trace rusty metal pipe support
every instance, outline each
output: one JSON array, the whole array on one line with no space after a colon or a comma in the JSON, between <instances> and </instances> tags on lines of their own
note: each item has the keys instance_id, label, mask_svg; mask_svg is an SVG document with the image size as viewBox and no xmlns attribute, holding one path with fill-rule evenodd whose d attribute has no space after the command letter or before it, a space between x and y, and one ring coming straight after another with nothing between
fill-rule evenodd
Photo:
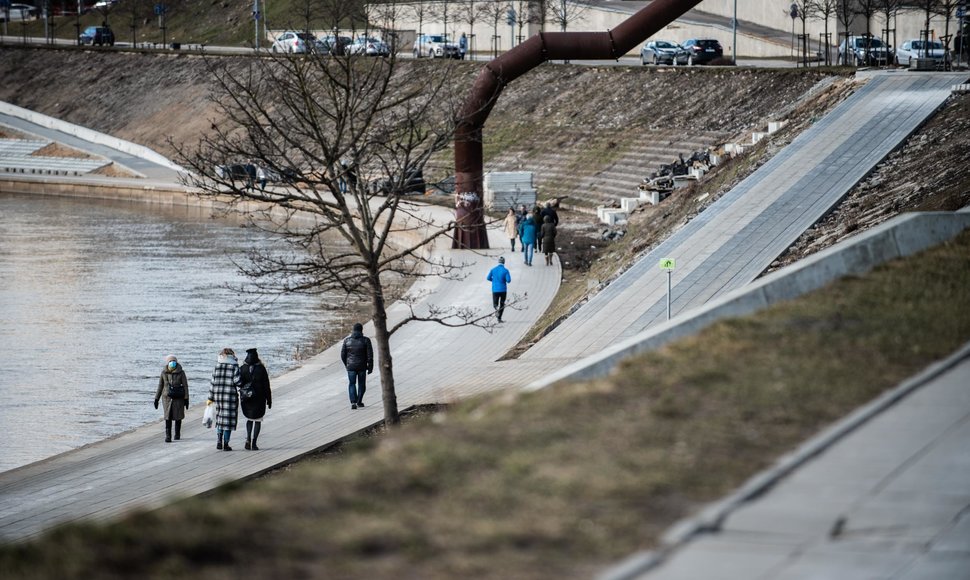
<instances>
[{"instance_id":1,"label":"rusty metal pipe support","mask_svg":"<svg viewBox=\"0 0 970 580\"><path fill-rule=\"evenodd\" d=\"M482 129L491 110L506 85L547 60L578 60L618 58L696 5L702 0L655 0L609 32L553 32L537 34L487 64L479 74L456 119L455 143L456 203L456 228L453 243L454 248L488 249L482 206L483 183Z\"/></svg>"}]
</instances>

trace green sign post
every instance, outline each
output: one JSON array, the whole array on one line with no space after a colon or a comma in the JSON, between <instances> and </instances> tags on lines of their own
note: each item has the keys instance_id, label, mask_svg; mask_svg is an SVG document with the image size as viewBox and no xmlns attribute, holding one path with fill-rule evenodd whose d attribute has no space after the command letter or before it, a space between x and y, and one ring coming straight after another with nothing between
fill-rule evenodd
<instances>
[{"instance_id":1,"label":"green sign post","mask_svg":"<svg viewBox=\"0 0 970 580\"><path fill-rule=\"evenodd\" d=\"M671 316L671 301L672 273L676 266L675 260L672 258L665 258L660 260L660 269L665 270L667 274L667 320L670 320Z\"/></svg>"}]
</instances>

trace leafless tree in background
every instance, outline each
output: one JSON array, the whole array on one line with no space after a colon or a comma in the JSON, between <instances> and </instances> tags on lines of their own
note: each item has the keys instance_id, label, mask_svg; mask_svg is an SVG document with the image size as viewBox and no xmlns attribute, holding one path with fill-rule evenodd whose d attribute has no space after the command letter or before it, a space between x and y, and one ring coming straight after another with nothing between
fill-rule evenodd
<instances>
[{"instance_id":1,"label":"leafless tree in background","mask_svg":"<svg viewBox=\"0 0 970 580\"><path fill-rule=\"evenodd\" d=\"M213 99L220 113L207 136L194 148L174 144L200 195L224 205L225 211L243 215L251 225L278 237L284 243L272 253L252 252L240 267L249 280L248 291L269 296L285 293L328 294L339 292L371 306L380 368L385 422L389 425L399 422L390 336L404 324L417 319L452 326L474 325L489 328L494 325L491 310L484 316L474 309L419 305L420 296L404 296L411 313L393 324L387 317L387 283L419 276L461 277L463 265L433 259L428 251L437 238L449 235L455 224L430 224L404 195L432 155L448 147L452 141L455 104L464 95L450 93L455 84L450 65L425 66L419 75L398 70L398 59L311 55L304 57L270 57L246 60L207 58L216 88ZM271 183L265 188L254 182L251 166L265 171ZM333 235L344 241L336 247Z\"/></svg>"},{"instance_id":2,"label":"leafless tree in background","mask_svg":"<svg viewBox=\"0 0 970 580\"><path fill-rule=\"evenodd\" d=\"M510 5L508 3L497 0L485 0L482 5L481 10L481 17L492 24L493 33L490 46L493 56L497 56L502 49L500 45L501 39L499 32L499 26L505 23Z\"/></svg>"},{"instance_id":3,"label":"leafless tree in background","mask_svg":"<svg viewBox=\"0 0 970 580\"><path fill-rule=\"evenodd\" d=\"M897 48L896 33L896 27L897 17L901 7L901 0L880 0L879 10L885 23L885 27L882 31L881 37L888 51L890 47ZM886 63L891 65L891 62ZM888 59L891 61L895 59Z\"/></svg>"},{"instance_id":4,"label":"leafless tree in background","mask_svg":"<svg viewBox=\"0 0 970 580\"><path fill-rule=\"evenodd\" d=\"M868 39L872 37L871 31L872 19L878 13L881 0L855 0L855 8L856 14L864 18L866 23L865 35ZM871 47L867 44L866 49L867 55Z\"/></svg>"},{"instance_id":5,"label":"leafless tree in background","mask_svg":"<svg viewBox=\"0 0 970 580\"><path fill-rule=\"evenodd\" d=\"M485 16L485 7L489 0L456 0L456 20L464 24L468 25L469 35L468 52L473 53L476 51L477 45L474 29L476 23Z\"/></svg>"},{"instance_id":6,"label":"leafless tree in background","mask_svg":"<svg viewBox=\"0 0 970 580\"><path fill-rule=\"evenodd\" d=\"M816 17L824 22L824 33L825 65L831 65L831 52L832 40L829 25L830 20L836 15L838 10L839 0L815 0L810 3L812 11ZM836 44L838 43L836 38Z\"/></svg>"},{"instance_id":7,"label":"leafless tree in background","mask_svg":"<svg viewBox=\"0 0 970 580\"><path fill-rule=\"evenodd\" d=\"M851 27L856 15L855 0L836 0L837 4L836 9L836 15L838 22L842 27L842 33L837 33L847 41L852 32ZM847 50L842 51L840 64L845 65L849 63L849 51L847 46Z\"/></svg>"},{"instance_id":8,"label":"leafless tree in background","mask_svg":"<svg viewBox=\"0 0 970 580\"><path fill-rule=\"evenodd\" d=\"M589 0L549 0L546 4L546 12L553 23L559 26L560 31L565 32L569 24L582 19L591 7Z\"/></svg>"}]
</instances>

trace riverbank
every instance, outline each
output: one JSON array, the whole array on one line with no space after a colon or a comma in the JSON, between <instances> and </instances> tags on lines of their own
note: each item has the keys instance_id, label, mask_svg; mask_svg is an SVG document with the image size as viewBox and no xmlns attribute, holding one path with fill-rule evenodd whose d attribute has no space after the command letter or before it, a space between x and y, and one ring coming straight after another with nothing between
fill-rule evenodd
<instances>
[{"instance_id":1,"label":"riverbank","mask_svg":"<svg viewBox=\"0 0 970 580\"><path fill-rule=\"evenodd\" d=\"M244 575L399 578L403 571L420 578L587 578L622 556L655 545L667 526L730 490L813 433L970 340L970 314L958 308L970 283L970 233L955 241L748 317L721 322L698 334L624 363L618 373L606 379L466 401L382 438L361 440L345 453L293 467L277 476L137 515L109 525L71 525L27 546L0 548L0 568L6 577L162 577L190 573L222 578ZM167 534L144 534L145 529L166 529Z\"/></svg>"}]
</instances>

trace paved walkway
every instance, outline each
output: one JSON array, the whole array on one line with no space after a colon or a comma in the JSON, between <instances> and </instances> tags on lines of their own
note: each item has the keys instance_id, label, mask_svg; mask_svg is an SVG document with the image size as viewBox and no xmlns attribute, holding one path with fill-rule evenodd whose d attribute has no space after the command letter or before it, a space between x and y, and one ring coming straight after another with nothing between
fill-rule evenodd
<instances>
[{"instance_id":1,"label":"paved walkway","mask_svg":"<svg viewBox=\"0 0 970 580\"><path fill-rule=\"evenodd\" d=\"M970 577L970 386L970 356L844 438L781 482L768 493L735 511L717 533L701 535L678 551L659 568L637 577L641 580L736 579L740 580L807 579L965 580Z\"/></svg>"},{"instance_id":2,"label":"paved walkway","mask_svg":"<svg viewBox=\"0 0 970 580\"><path fill-rule=\"evenodd\" d=\"M526 268L511 258L512 292L528 292L528 310L506 313L506 322L492 336L476 329L445 329L430 325L409 325L393 339L400 408L425 402L446 401L497 388L523 386L618 339L635 334L661 318L666 279L656 267L660 256L678 259L674 300L675 314L750 281L809 225L821 217L849 188L930 114L947 95L949 86L965 80L965 76L901 74L878 77L829 117L821 121L737 188L718 201L596 297L518 361L493 362L522 336L551 301L560 280L559 266ZM204 492L227 480L245 478L377 422L381 416L377 375L372 375L367 408L351 412L345 399L344 374L335 348L314 357L307 365L274 381L275 402L261 439L265 451L215 453L212 433L200 427L201 408L192 408L181 443L160 443L161 427L157 424L23 468L0 474L0 539L27 538L56 523L84 518L109 518L133 508L161 506L175 496ZM473 262L468 283L431 280L439 303L484 307L490 303L484 275L501 251L493 250L479 254L461 253L461 259ZM493 247L505 247L498 233Z\"/></svg>"},{"instance_id":3,"label":"paved walkway","mask_svg":"<svg viewBox=\"0 0 970 580\"><path fill-rule=\"evenodd\" d=\"M826 214L856 183L943 103L953 85L966 81L967 74L925 74L901 73L875 75L864 87L807 130L764 165L636 263L523 356L523 360L554 359L570 361L589 356L666 319L667 276L658 266L662 258L675 258L677 268L673 275L672 316L705 303L712 298L750 283L810 226Z\"/></svg>"}]
</instances>

